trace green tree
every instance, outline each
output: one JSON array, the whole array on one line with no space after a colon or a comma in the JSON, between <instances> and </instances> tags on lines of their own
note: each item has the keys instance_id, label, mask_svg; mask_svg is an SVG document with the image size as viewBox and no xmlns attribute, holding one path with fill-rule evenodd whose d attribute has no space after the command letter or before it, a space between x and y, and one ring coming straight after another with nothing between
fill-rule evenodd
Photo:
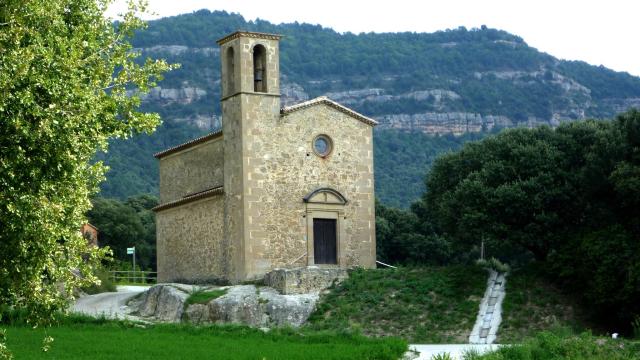
<instances>
[{"instance_id":1,"label":"green tree","mask_svg":"<svg viewBox=\"0 0 640 360\"><path fill-rule=\"evenodd\" d=\"M377 258L382 261L393 264L424 265L441 265L449 262L452 256L450 243L444 238L436 234L430 224L420 220L413 211L388 207L376 200L376 248Z\"/></svg>"},{"instance_id":2,"label":"green tree","mask_svg":"<svg viewBox=\"0 0 640 360\"><path fill-rule=\"evenodd\" d=\"M544 127L531 130L525 129L510 130L480 142L467 145L459 152L442 157L436 162L427 180L428 191L423 198L427 207L432 209L436 221L442 230L459 244L469 247L476 245L484 238L495 249L514 246L520 246L528 250L539 260L544 260L553 247L553 242L564 235L571 221L574 191L563 153L555 144L557 135L552 129Z\"/></svg>"},{"instance_id":3,"label":"green tree","mask_svg":"<svg viewBox=\"0 0 640 360\"><path fill-rule=\"evenodd\" d=\"M131 256L126 254L126 247L136 246L136 262L142 269L155 269L155 246L156 242L155 231L155 217L151 209L158 204L157 198L149 195L140 195L135 197L130 197L124 202L114 199L108 199L97 197L92 200L93 207L87 214L90 222L98 228L99 232L98 240L100 246L108 246L112 249L114 258L124 261L131 261Z\"/></svg>"},{"instance_id":4,"label":"green tree","mask_svg":"<svg viewBox=\"0 0 640 360\"><path fill-rule=\"evenodd\" d=\"M90 270L106 255L106 250L88 248L78 229L85 220L85 213L90 208L89 195L95 193L106 169L101 162L90 163L98 149L106 150L108 138L127 137L138 132L152 132L159 123L159 115L139 111L140 95L161 79L161 74L174 67L163 61L148 59L142 63L136 62L137 56L128 41L136 30L145 24L135 15L144 10L144 4L131 4L122 21L114 25L104 14L110 0L58 0L40 1L2 0L0 8L0 302L9 306L26 308L35 323L45 323L52 318L56 310L65 308L74 288L96 281Z\"/></svg>"},{"instance_id":5,"label":"green tree","mask_svg":"<svg viewBox=\"0 0 640 360\"><path fill-rule=\"evenodd\" d=\"M412 207L419 220L434 228L434 232L448 239L459 253L471 252L483 238L488 243L490 254L500 256L510 261L522 260L524 254L534 255L537 265L548 271L549 279L582 298L595 319L605 327L630 332L632 319L640 314L640 265L640 240L640 111L632 110L618 116L615 121L584 121L564 124L555 129L545 128L510 130L478 142L465 145L461 151L441 157L435 163L427 177L427 192L421 201Z\"/></svg>"}]
</instances>

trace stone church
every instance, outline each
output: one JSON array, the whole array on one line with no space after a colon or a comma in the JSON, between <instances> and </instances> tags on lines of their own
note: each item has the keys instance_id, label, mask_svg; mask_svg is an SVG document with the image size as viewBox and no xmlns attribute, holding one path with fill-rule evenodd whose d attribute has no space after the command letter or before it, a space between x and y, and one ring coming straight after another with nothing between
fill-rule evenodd
<instances>
[{"instance_id":1,"label":"stone church","mask_svg":"<svg viewBox=\"0 0 640 360\"><path fill-rule=\"evenodd\" d=\"M238 31L219 40L221 64L221 87L222 129L155 154L160 168L160 205L156 207L158 281L203 282L224 279L233 283L259 278L272 269L312 266L329 267L376 266L375 240L373 130L377 122L322 96L296 105L280 108L279 35Z\"/></svg>"}]
</instances>

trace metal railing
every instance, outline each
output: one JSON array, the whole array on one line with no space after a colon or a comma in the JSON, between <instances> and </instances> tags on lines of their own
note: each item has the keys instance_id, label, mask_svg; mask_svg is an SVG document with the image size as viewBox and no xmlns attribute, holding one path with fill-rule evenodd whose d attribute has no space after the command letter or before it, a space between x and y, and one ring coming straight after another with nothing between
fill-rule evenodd
<instances>
[{"instance_id":1,"label":"metal railing","mask_svg":"<svg viewBox=\"0 0 640 360\"><path fill-rule=\"evenodd\" d=\"M138 270L134 271L120 271L112 270L110 272L111 278L114 283L121 283L144 284L155 284L157 281L157 272L149 271L142 271Z\"/></svg>"},{"instance_id":2,"label":"metal railing","mask_svg":"<svg viewBox=\"0 0 640 360\"><path fill-rule=\"evenodd\" d=\"M393 266L380 261L377 261L376 259L376 263L381 265L395 269L398 267L394 266Z\"/></svg>"}]
</instances>

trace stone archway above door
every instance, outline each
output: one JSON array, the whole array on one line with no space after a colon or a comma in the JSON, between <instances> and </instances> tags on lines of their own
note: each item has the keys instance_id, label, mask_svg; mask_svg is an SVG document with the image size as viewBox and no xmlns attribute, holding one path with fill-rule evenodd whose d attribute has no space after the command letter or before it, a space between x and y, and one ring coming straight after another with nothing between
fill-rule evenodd
<instances>
[{"instance_id":1,"label":"stone archway above door","mask_svg":"<svg viewBox=\"0 0 640 360\"><path fill-rule=\"evenodd\" d=\"M307 265L338 266L342 267L346 266L346 248L347 240L344 222L345 214L345 205L348 201L345 196L335 189L325 187L314 190L303 197L303 201L306 207L307 231ZM326 254L316 263L316 255L320 253L315 247L317 244L314 233L318 235L318 229L314 229L314 222L316 227L317 225L333 221L336 225L326 224L332 228L335 226L335 261L326 262ZM329 255L329 259L334 258Z\"/></svg>"},{"instance_id":2,"label":"stone archway above door","mask_svg":"<svg viewBox=\"0 0 640 360\"><path fill-rule=\"evenodd\" d=\"M348 201L340 192L334 189L324 187L326 188L319 188L307 194L302 200L306 203L332 204L345 205Z\"/></svg>"}]
</instances>

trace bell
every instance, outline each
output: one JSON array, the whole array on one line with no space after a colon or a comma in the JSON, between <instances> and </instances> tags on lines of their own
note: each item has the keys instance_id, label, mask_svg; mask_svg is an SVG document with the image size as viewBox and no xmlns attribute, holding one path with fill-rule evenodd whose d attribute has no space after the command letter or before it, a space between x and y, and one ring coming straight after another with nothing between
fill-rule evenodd
<instances>
[{"instance_id":1,"label":"bell","mask_svg":"<svg viewBox=\"0 0 640 360\"><path fill-rule=\"evenodd\" d=\"M261 70L257 70L254 75L254 80L257 81L262 81L263 79L263 71Z\"/></svg>"}]
</instances>

